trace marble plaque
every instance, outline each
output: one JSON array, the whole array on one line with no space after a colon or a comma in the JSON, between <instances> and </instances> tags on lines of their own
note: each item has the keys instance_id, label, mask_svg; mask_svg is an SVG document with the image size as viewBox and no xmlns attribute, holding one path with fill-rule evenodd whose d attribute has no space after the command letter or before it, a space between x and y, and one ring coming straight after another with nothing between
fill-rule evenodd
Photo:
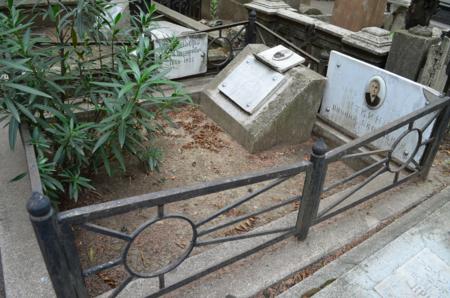
<instances>
[{"instance_id":1,"label":"marble plaque","mask_svg":"<svg viewBox=\"0 0 450 298\"><path fill-rule=\"evenodd\" d=\"M258 60L261 61L279 72L283 73L292 68L299 65L304 62L305 62L305 58L297 54L291 50L281 45L277 46L269 49L255 55Z\"/></svg>"},{"instance_id":2,"label":"marble plaque","mask_svg":"<svg viewBox=\"0 0 450 298\"><path fill-rule=\"evenodd\" d=\"M331 51L327 75L327 83L320 113L325 118L330 120L356 136L362 136L398 119L422 108L429 104L424 94L424 88L438 95L438 92L422 85L335 51ZM418 140L417 134L411 133L401 140L392 155L402 161L407 161L415 150ZM373 145L382 149L388 149L392 148L397 139L406 131L408 127L403 127L375 141ZM414 124L414 128L422 128L435 114L431 114L418 120ZM423 135L423 141L429 138L433 125L430 125ZM423 146L415 156L417 162L423 153Z\"/></svg>"},{"instance_id":3,"label":"marble plaque","mask_svg":"<svg viewBox=\"0 0 450 298\"><path fill-rule=\"evenodd\" d=\"M391 275L375 286L375 290L383 297L417 297L438 298L450 297L450 268L448 264L428 248L427 247L399 268Z\"/></svg>"},{"instance_id":4,"label":"marble plaque","mask_svg":"<svg viewBox=\"0 0 450 298\"><path fill-rule=\"evenodd\" d=\"M276 90L284 80L284 75L278 73L259 61L252 55L248 55L219 85L219 90L247 113L251 114L258 110L264 103Z\"/></svg>"},{"instance_id":5,"label":"marble plaque","mask_svg":"<svg viewBox=\"0 0 450 298\"><path fill-rule=\"evenodd\" d=\"M163 67L169 72L166 75L167 78L172 79L180 78L207 72L207 59L208 37L207 33L195 33L195 31L166 21L158 21L150 31L151 37L154 42L156 53L164 51L173 37L178 39L180 44L169 60L163 63Z\"/></svg>"}]
</instances>

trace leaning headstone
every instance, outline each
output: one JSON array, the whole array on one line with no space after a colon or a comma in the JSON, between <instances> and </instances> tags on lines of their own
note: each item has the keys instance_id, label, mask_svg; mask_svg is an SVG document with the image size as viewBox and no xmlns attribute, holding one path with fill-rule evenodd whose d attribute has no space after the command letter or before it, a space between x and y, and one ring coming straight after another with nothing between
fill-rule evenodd
<instances>
[{"instance_id":1,"label":"leaning headstone","mask_svg":"<svg viewBox=\"0 0 450 298\"><path fill-rule=\"evenodd\" d=\"M432 45L429 51L426 63L419 78L419 82L441 92L444 92L448 78L446 71L446 69L450 62L450 37L444 37L440 44Z\"/></svg>"},{"instance_id":2,"label":"leaning headstone","mask_svg":"<svg viewBox=\"0 0 450 298\"><path fill-rule=\"evenodd\" d=\"M265 150L279 144L301 143L309 139L323 93L325 82L325 78L306 67L298 64L298 58L296 54L292 55L284 50L278 51L272 55L281 64L272 67L267 62L260 62L268 57L264 55L257 59L255 55L269 49L266 45L252 44L244 48L240 54L208 84L202 93L200 101L200 106L204 112L216 122L239 143L250 152L255 152ZM287 60L292 61L291 69L284 64ZM275 70L278 66L280 71Z\"/></svg>"},{"instance_id":3,"label":"leaning headstone","mask_svg":"<svg viewBox=\"0 0 450 298\"><path fill-rule=\"evenodd\" d=\"M152 23L152 27L148 34L150 34L154 43L156 55L163 53L167 48L175 36L179 40L179 45L175 51L172 54L169 60L163 63L163 68L169 72L166 75L167 78L172 79L180 78L207 72L207 60L208 38L208 34L195 32L194 30L165 21L157 21Z\"/></svg>"},{"instance_id":4,"label":"leaning headstone","mask_svg":"<svg viewBox=\"0 0 450 298\"><path fill-rule=\"evenodd\" d=\"M422 85L338 52L332 51L328 68L327 79L327 84L320 112L321 116L333 122L336 127L351 136L360 137L376 130L398 119L422 108L430 103L424 93L425 89L437 95L440 93ZM392 155L399 160L404 161L409 160L419 141L414 135L399 143ZM406 131L407 127L403 127L375 141L373 145L381 149L388 149L392 148L401 135ZM434 114L428 116L415 121L414 128L424 128ZM423 141L430 137L432 124L423 132ZM415 158L420 157L423 152L419 151Z\"/></svg>"},{"instance_id":5,"label":"leaning headstone","mask_svg":"<svg viewBox=\"0 0 450 298\"><path fill-rule=\"evenodd\" d=\"M390 71L404 77L415 81L418 77L419 73L425 62L429 48L434 44L439 43L439 37L435 36L430 28L424 27L415 27L408 30L401 30L395 33L393 41L386 65L386 70Z\"/></svg>"},{"instance_id":6,"label":"leaning headstone","mask_svg":"<svg viewBox=\"0 0 450 298\"><path fill-rule=\"evenodd\" d=\"M336 0L334 6L331 22L334 25L354 31L358 31L365 27L372 27L370 26L382 27L384 20L384 13L386 9L387 0Z\"/></svg>"}]
</instances>

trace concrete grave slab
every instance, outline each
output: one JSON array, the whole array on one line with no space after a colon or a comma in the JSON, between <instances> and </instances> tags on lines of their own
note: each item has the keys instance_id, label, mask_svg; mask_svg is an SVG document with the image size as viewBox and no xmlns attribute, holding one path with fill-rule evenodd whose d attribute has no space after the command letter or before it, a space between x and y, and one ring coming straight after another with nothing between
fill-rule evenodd
<instances>
[{"instance_id":1,"label":"concrete grave slab","mask_svg":"<svg viewBox=\"0 0 450 298\"><path fill-rule=\"evenodd\" d=\"M165 50L173 37L177 37L181 45L174 52L169 61L163 63L163 68L169 69L166 78L173 79L180 78L207 72L208 33L197 33L193 30L167 21L156 21L152 23L152 27L148 32L154 42L156 52Z\"/></svg>"},{"instance_id":2,"label":"concrete grave slab","mask_svg":"<svg viewBox=\"0 0 450 298\"><path fill-rule=\"evenodd\" d=\"M330 59L327 76L328 80L320 113L324 118L330 120L345 131L356 136L362 136L421 108L429 104L429 100L424 93L426 89L438 96L438 92L417 83L335 51L332 51ZM413 132L405 136L393 152L394 157L402 161L408 160L414 151L419 140L418 134ZM408 127L403 127L374 142L373 145L382 149L390 149L402 134L406 131ZM423 128L434 115L432 114L415 121L414 128ZM432 128L432 124L422 134L422 141L429 139ZM416 160L423 154L423 146L416 155ZM376 88L375 92L377 96L371 96L371 88Z\"/></svg>"},{"instance_id":3,"label":"concrete grave slab","mask_svg":"<svg viewBox=\"0 0 450 298\"><path fill-rule=\"evenodd\" d=\"M309 139L323 93L326 78L303 66L297 66L283 73L284 81L273 90L259 107L250 114L241 108L220 91L220 86L238 67L256 54L268 49L266 45L253 44L248 46L224 69L218 74L214 80L205 87L200 100L200 106L205 113L215 121L237 141L250 152L262 151L278 144L300 143ZM233 88L238 88L243 83L253 81L251 77L258 74L249 74L241 77L241 83ZM254 90L249 96L253 96L258 90ZM269 68L257 60L263 66Z\"/></svg>"}]
</instances>

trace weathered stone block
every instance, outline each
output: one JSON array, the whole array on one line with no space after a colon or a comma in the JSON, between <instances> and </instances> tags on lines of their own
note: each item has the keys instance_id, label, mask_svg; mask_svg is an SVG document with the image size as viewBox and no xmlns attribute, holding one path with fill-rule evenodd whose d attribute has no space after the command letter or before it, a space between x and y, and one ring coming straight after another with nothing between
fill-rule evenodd
<instances>
[{"instance_id":1,"label":"weathered stone block","mask_svg":"<svg viewBox=\"0 0 450 298\"><path fill-rule=\"evenodd\" d=\"M377 26L378 27L382 26L384 19L384 13L386 9L387 0L336 0L335 3L331 20L332 24L354 31L358 31L365 27Z\"/></svg>"},{"instance_id":2,"label":"weathered stone block","mask_svg":"<svg viewBox=\"0 0 450 298\"><path fill-rule=\"evenodd\" d=\"M245 112L219 91L219 86L232 71L250 56L267 49L265 45L254 44L248 46L223 70L219 73L213 81L208 84L201 95L200 106L203 111L216 122L238 142L250 152L255 152L268 149L275 145L300 143L309 139L319 106L322 98L325 85L325 78L304 66L295 67L284 73L285 80L269 97L260 108L251 114Z\"/></svg>"},{"instance_id":3,"label":"weathered stone block","mask_svg":"<svg viewBox=\"0 0 450 298\"><path fill-rule=\"evenodd\" d=\"M385 69L404 77L415 81L418 77L419 73L425 62L430 46L438 42L439 38L433 35L431 31L428 33L424 32L420 35L416 34L410 29L409 31L405 30L401 30L395 33L393 41L386 65Z\"/></svg>"},{"instance_id":4,"label":"weathered stone block","mask_svg":"<svg viewBox=\"0 0 450 298\"><path fill-rule=\"evenodd\" d=\"M419 83L429 86L438 91L443 92L446 86L448 78L446 71L447 66L450 62L450 38L444 37L440 44L432 45L429 51L426 63L424 67L420 76Z\"/></svg>"}]
</instances>

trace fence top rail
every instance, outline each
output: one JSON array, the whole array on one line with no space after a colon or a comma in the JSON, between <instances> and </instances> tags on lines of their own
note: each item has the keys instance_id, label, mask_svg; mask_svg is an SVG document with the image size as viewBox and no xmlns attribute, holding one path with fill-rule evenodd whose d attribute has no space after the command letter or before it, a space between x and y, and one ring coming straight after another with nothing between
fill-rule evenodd
<instances>
[{"instance_id":1,"label":"fence top rail","mask_svg":"<svg viewBox=\"0 0 450 298\"><path fill-rule=\"evenodd\" d=\"M231 28L246 25L250 22L247 20L244 21L236 22L213 27L206 29L201 30L197 30L193 32L188 33L190 34L194 34L211 32Z\"/></svg>"},{"instance_id":2,"label":"fence top rail","mask_svg":"<svg viewBox=\"0 0 450 298\"><path fill-rule=\"evenodd\" d=\"M213 181L201 183L186 187L175 188L116 200L73 209L58 213L58 220L62 222L80 224L92 220L107 217L124 213L138 209L158 206L218 192L282 177L290 177L306 171L311 167L311 162L307 161L302 161L293 164L233 177L220 179Z\"/></svg>"},{"instance_id":3,"label":"fence top rail","mask_svg":"<svg viewBox=\"0 0 450 298\"><path fill-rule=\"evenodd\" d=\"M425 89L424 90L425 97L429 100L430 104L423 108L398 119L370 133L356 139L346 144L331 150L325 154L327 162L332 162L338 160L343 156L358 148L369 144L375 140L388 134L433 112L441 110L450 104L450 97L438 96Z\"/></svg>"}]
</instances>

